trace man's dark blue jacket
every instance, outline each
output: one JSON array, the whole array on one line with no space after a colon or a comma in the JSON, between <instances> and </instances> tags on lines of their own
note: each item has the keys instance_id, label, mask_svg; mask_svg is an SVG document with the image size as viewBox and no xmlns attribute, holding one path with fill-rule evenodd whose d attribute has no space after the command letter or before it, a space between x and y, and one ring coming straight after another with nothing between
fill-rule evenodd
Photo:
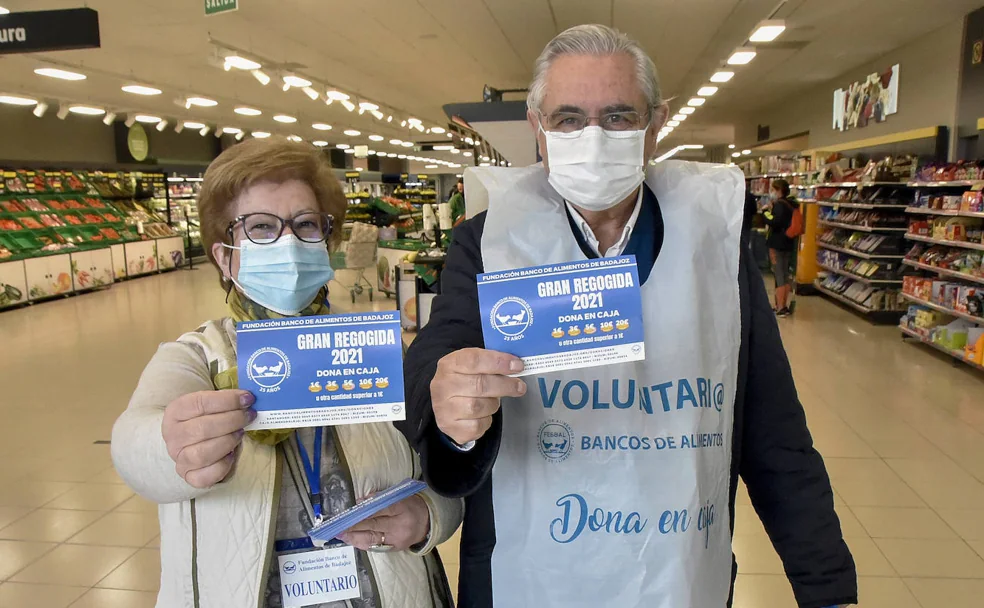
<instances>
[{"instance_id":1,"label":"man's dark blue jacket","mask_svg":"<svg viewBox=\"0 0 984 608\"><path fill-rule=\"evenodd\" d=\"M833 493L822 459L813 446L771 305L762 279L750 256L746 238L742 240L739 276L741 332L734 424L730 498L731 525L734 529L734 504L738 475L743 479L754 507L781 559L800 608L820 608L858 602L855 565L843 538L833 506ZM426 480L437 493L467 499L461 543L459 585L459 605L465 608L492 608L491 557L496 540L490 474L498 451L502 430L502 411L498 412L488 433L467 454L453 449L436 426L430 396L430 385L439 359L458 349L484 346L475 275L483 272L481 240L486 218L484 213L456 228L441 281L442 294L435 300L430 321L411 346L405 359L407 421L396 424L420 454ZM645 188L644 206L625 253L636 253L641 281L645 280L662 245L664 228L657 199ZM572 230L587 258L598 257L586 245L572 222Z\"/></svg>"}]
</instances>

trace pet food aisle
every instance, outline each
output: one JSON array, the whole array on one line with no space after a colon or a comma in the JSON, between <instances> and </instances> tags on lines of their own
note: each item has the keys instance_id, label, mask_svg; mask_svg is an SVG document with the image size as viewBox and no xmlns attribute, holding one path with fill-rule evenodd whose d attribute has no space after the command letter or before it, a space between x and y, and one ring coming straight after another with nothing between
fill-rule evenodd
<instances>
[{"instance_id":1,"label":"pet food aisle","mask_svg":"<svg viewBox=\"0 0 984 608\"><path fill-rule=\"evenodd\" d=\"M116 281L178 268L185 261L185 240L146 204L158 198L166 198L164 174L154 173L18 170L3 170L0 182L0 309L111 286Z\"/></svg>"}]
</instances>

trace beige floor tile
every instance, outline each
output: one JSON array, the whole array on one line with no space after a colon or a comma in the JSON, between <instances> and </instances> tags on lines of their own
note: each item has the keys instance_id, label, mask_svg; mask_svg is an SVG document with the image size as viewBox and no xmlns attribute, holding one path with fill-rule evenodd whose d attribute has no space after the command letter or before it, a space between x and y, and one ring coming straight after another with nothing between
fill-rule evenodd
<instances>
[{"instance_id":1,"label":"beige floor tile","mask_svg":"<svg viewBox=\"0 0 984 608\"><path fill-rule=\"evenodd\" d=\"M964 578L984 578L984 561L962 540L945 540L875 539L875 542L899 574L904 577L941 577Z\"/></svg>"},{"instance_id":2,"label":"beige floor tile","mask_svg":"<svg viewBox=\"0 0 984 608\"><path fill-rule=\"evenodd\" d=\"M52 542L63 542L95 521L102 515L98 512L51 509L38 509L10 525L0 531L0 538L4 539Z\"/></svg>"},{"instance_id":3,"label":"beige floor tile","mask_svg":"<svg viewBox=\"0 0 984 608\"><path fill-rule=\"evenodd\" d=\"M866 577L862 576L858 578L859 608L921 608L919 603L900 578Z\"/></svg>"},{"instance_id":4,"label":"beige floor tile","mask_svg":"<svg viewBox=\"0 0 984 608\"><path fill-rule=\"evenodd\" d=\"M852 507L853 512L869 535L874 538L931 539L956 539L957 537L952 528L948 525L933 511L926 508Z\"/></svg>"},{"instance_id":5,"label":"beige floor tile","mask_svg":"<svg viewBox=\"0 0 984 608\"><path fill-rule=\"evenodd\" d=\"M72 608L155 608L157 599L157 593L125 590L92 588L69 607Z\"/></svg>"},{"instance_id":6,"label":"beige floor tile","mask_svg":"<svg viewBox=\"0 0 984 608\"><path fill-rule=\"evenodd\" d=\"M452 592L452 596L457 604L459 577L459 566L456 562L451 564L444 564L449 586Z\"/></svg>"},{"instance_id":7,"label":"beige floor tile","mask_svg":"<svg viewBox=\"0 0 984 608\"><path fill-rule=\"evenodd\" d=\"M0 580L6 580L25 567L29 565L54 548L57 544L36 542L0 540Z\"/></svg>"},{"instance_id":8,"label":"beige floor tile","mask_svg":"<svg viewBox=\"0 0 984 608\"><path fill-rule=\"evenodd\" d=\"M459 563L460 555L460 527L451 538L439 546L439 552L442 560L445 564L450 563Z\"/></svg>"},{"instance_id":9,"label":"beige floor tile","mask_svg":"<svg viewBox=\"0 0 984 608\"><path fill-rule=\"evenodd\" d=\"M843 505L839 506L835 505L835 510L839 518L842 534L845 538L854 537L860 537L867 538L870 536L858 520L853 512L853 508Z\"/></svg>"},{"instance_id":10,"label":"beige floor tile","mask_svg":"<svg viewBox=\"0 0 984 608\"><path fill-rule=\"evenodd\" d=\"M884 479L843 479L832 482L836 491L848 506L922 507L927 505L905 482L890 478Z\"/></svg>"},{"instance_id":11,"label":"beige floor tile","mask_svg":"<svg viewBox=\"0 0 984 608\"><path fill-rule=\"evenodd\" d=\"M745 536L749 535L756 536L767 536L764 527L754 508L748 505L736 505L735 510L735 525L734 534Z\"/></svg>"},{"instance_id":12,"label":"beige floor tile","mask_svg":"<svg viewBox=\"0 0 984 608\"><path fill-rule=\"evenodd\" d=\"M157 516L160 507L156 504L137 495L136 494L115 508L114 511L119 512L141 513L141 514Z\"/></svg>"},{"instance_id":13,"label":"beige floor tile","mask_svg":"<svg viewBox=\"0 0 984 608\"><path fill-rule=\"evenodd\" d=\"M160 528L157 516L148 516L136 513L113 512L106 515L71 538L67 542L73 544L128 547L143 547L160 535Z\"/></svg>"},{"instance_id":14,"label":"beige floor tile","mask_svg":"<svg viewBox=\"0 0 984 608\"><path fill-rule=\"evenodd\" d=\"M892 566L872 539L859 537L845 538L855 562L858 576L885 577L891 577L898 576Z\"/></svg>"},{"instance_id":15,"label":"beige floor tile","mask_svg":"<svg viewBox=\"0 0 984 608\"><path fill-rule=\"evenodd\" d=\"M126 486L112 484L102 484L92 483L75 488L51 501L47 506L62 509L108 511L120 505L135 494Z\"/></svg>"},{"instance_id":16,"label":"beige floor tile","mask_svg":"<svg viewBox=\"0 0 984 608\"><path fill-rule=\"evenodd\" d=\"M111 465L111 461L95 460L83 460L68 458L62 460L46 463L35 470L32 474L32 478L43 481L66 482L86 482L105 471Z\"/></svg>"},{"instance_id":17,"label":"beige floor tile","mask_svg":"<svg viewBox=\"0 0 984 608\"><path fill-rule=\"evenodd\" d=\"M160 549L160 535L156 536L144 546L148 548L153 548ZM442 560L443 558L443 552L442 555Z\"/></svg>"},{"instance_id":18,"label":"beige floor tile","mask_svg":"<svg viewBox=\"0 0 984 608\"><path fill-rule=\"evenodd\" d=\"M0 585L0 607L5 608L66 608L87 590L83 587L29 584L7 582Z\"/></svg>"},{"instance_id":19,"label":"beige floor tile","mask_svg":"<svg viewBox=\"0 0 984 608\"><path fill-rule=\"evenodd\" d=\"M34 509L30 507L0 507L0 529L1 529L30 513Z\"/></svg>"},{"instance_id":20,"label":"beige floor tile","mask_svg":"<svg viewBox=\"0 0 984 608\"><path fill-rule=\"evenodd\" d=\"M127 560L136 551L130 548L100 547L73 545L61 545L56 548L11 578L15 582L42 583L61 585L92 587Z\"/></svg>"},{"instance_id":21,"label":"beige floor tile","mask_svg":"<svg viewBox=\"0 0 984 608\"><path fill-rule=\"evenodd\" d=\"M751 574L745 574L739 573L736 580L734 604L732 608L796 608L796 602L790 585L785 575Z\"/></svg>"},{"instance_id":22,"label":"beige floor tile","mask_svg":"<svg viewBox=\"0 0 984 608\"><path fill-rule=\"evenodd\" d=\"M967 540L984 540L984 509L939 509L937 512L961 537Z\"/></svg>"},{"instance_id":23,"label":"beige floor tile","mask_svg":"<svg viewBox=\"0 0 984 608\"><path fill-rule=\"evenodd\" d=\"M109 467L103 471L103 472L88 480L88 483L124 484L126 483L121 479L116 471L114 467Z\"/></svg>"},{"instance_id":24,"label":"beige floor tile","mask_svg":"<svg viewBox=\"0 0 984 608\"><path fill-rule=\"evenodd\" d=\"M733 550L737 560L739 573L746 574L780 574L784 572L782 564L768 537L760 536L736 536L733 541Z\"/></svg>"},{"instance_id":25,"label":"beige floor tile","mask_svg":"<svg viewBox=\"0 0 984 608\"><path fill-rule=\"evenodd\" d=\"M0 506L17 506L37 508L78 486L80 484L53 482L20 481L22 482L0 485Z\"/></svg>"},{"instance_id":26,"label":"beige floor tile","mask_svg":"<svg viewBox=\"0 0 984 608\"><path fill-rule=\"evenodd\" d=\"M966 541L977 553L980 557L984 558L984 541L976 540L972 540L970 541Z\"/></svg>"},{"instance_id":27,"label":"beige floor tile","mask_svg":"<svg viewBox=\"0 0 984 608\"><path fill-rule=\"evenodd\" d=\"M886 461L906 483L916 491L922 499L935 508L984 508L984 485L953 462L944 460L890 459ZM978 439L984 444L984 436Z\"/></svg>"},{"instance_id":28,"label":"beige floor tile","mask_svg":"<svg viewBox=\"0 0 984 608\"><path fill-rule=\"evenodd\" d=\"M751 501L748 494L747 489L744 483L739 481L738 486L736 490L736 505L751 506Z\"/></svg>"},{"instance_id":29,"label":"beige floor tile","mask_svg":"<svg viewBox=\"0 0 984 608\"><path fill-rule=\"evenodd\" d=\"M907 578L903 580L924 608L980 608L984 597L984 580L965 579L923 578Z\"/></svg>"},{"instance_id":30,"label":"beige floor tile","mask_svg":"<svg viewBox=\"0 0 984 608\"><path fill-rule=\"evenodd\" d=\"M96 586L102 588L120 589L142 591L155 591L159 590L161 570L159 549L141 549L110 574L100 581Z\"/></svg>"}]
</instances>

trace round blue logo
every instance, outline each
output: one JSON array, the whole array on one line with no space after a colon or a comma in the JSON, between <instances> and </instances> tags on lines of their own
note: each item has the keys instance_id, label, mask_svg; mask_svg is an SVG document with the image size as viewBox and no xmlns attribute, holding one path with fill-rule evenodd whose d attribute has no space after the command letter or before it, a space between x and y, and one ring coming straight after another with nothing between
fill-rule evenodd
<instances>
[{"instance_id":1,"label":"round blue logo","mask_svg":"<svg viewBox=\"0 0 984 608\"><path fill-rule=\"evenodd\" d=\"M556 462L562 462L570 456L573 450L574 434L571 428L567 423L557 420L547 420L540 427L537 438L538 448L541 454L547 461Z\"/></svg>"},{"instance_id":2,"label":"round blue logo","mask_svg":"<svg viewBox=\"0 0 984 608\"><path fill-rule=\"evenodd\" d=\"M291 561L286 561L283 566L283 570L285 574L293 574L296 570L296 564Z\"/></svg>"},{"instance_id":3,"label":"round blue logo","mask_svg":"<svg viewBox=\"0 0 984 608\"><path fill-rule=\"evenodd\" d=\"M508 338L518 338L533 324L533 310L526 301L517 297L507 297L498 301L492 309L490 322L495 329Z\"/></svg>"},{"instance_id":4,"label":"round blue logo","mask_svg":"<svg viewBox=\"0 0 984 608\"><path fill-rule=\"evenodd\" d=\"M274 348L262 348L253 353L247 364L248 369L247 374L252 381L264 388L275 388L290 376L290 363L284 351Z\"/></svg>"}]
</instances>

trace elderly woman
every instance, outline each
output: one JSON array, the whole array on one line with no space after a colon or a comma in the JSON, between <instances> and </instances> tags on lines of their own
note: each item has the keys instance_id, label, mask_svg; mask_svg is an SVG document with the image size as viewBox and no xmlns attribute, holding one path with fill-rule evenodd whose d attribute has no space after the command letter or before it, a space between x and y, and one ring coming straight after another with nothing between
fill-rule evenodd
<instances>
[{"instance_id":1,"label":"elderly woman","mask_svg":"<svg viewBox=\"0 0 984 608\"><path fill-rule=\"evenodd\" d=\"M365 424L290 431L243 431L256 415L251 394L237 389L235 322L328 312L326 285L333 276L328 253L329 243L338 243L346 202L323 154L308 145L276 139L256 139L233 146L216 159L206 172L199 204L203 239L211 262L219 271L229 307L229 317L208 322L174 342L162 344L145 369L129 405L114 425L112 455L119 474L140 495L160 504L162 575L159 608L264 608L287 605L391 608L452 606L446 578L434 547L449 538L461 521L462 503L426 491L399 503L346 532L339 539L357 548L358 597L333 603L296 603L281 597L279 556L315 550L306 534L317 517L331 517L369 495L421 474L417 459L401 435L388 424Z\"/></svg>"}]
</instances>

